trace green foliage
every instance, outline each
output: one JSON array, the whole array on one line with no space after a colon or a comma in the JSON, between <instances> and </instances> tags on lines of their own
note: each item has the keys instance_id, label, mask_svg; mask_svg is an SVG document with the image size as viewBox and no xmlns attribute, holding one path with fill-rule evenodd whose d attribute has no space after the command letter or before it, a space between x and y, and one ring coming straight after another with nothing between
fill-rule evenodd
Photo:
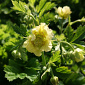
<instances>
[{"instance_id":1,"label":"green foliage","mask_svg":"<svg viewBox=\"0 0 85 85\"><path fill-rule=\"evenodd\" d=\"M85 31L85 26L80 26L75 30L73 30L71 26L68 26L65 30L64 32L67 38L67 41L70 42L77 42L78 44L79 41L84 39Z\"/></svg>"},{"instance_id":2,"label":"green foliage","mask_svg":"<svg viewBox=\"0 0 85 85\"><path fill-rule=\"evenodd\" d=\"M1 30L0 37L1 35L0 40L1 41L3 48L4 48L10 51L13 46L15 46L15 43L18 42L19 35L15 33L12 27L11 25L10 27L10 22L7 22L7 25L1 24L0 27L0 32ZM15 37L16 37L16 38L15 39Z\"/></svg>"},{"instance_id":3,"label":"green foliage","mask_svg":"<svg viewBox=\"0 0 85 85\"><path fill-rule=\"evenodd\" d=\"M85 83L85 79L83 75L78 73L74 73L70 75L66 81L66 85L70 84L69 83L73 85L77 85L75 84L80 85L84 85Z\"/></svg>"},{"instance_id":4,"label":"green foliage","mask_svg":"<svg viewBox=\"0 0 85 85\"><path fill-rule=\"evenodd\" d=\"M71 26L67 26L67 27L64 32L66 37L67 37L67 41L70 42L72 39L74 35L74 31L72 27Z\"/></svg>"},{"instance_id":5,"label":"green foliage","mask_svg":"<svg viewBox=\"0 0 85 85\"><path fill-rule=\"evenodd\" d=\"M71 41L72 42L73 42L77 40L77 42L83 39L85 34L85 26L81 27L83 26L79 26L76 31L74 36Z\"/></svg>"},{"instance_id":6,"label":"green foliage","mask_svg":"<svg viewBox=\"0 0 85 85\"><path fill-rule=\"evenodd\" d=\"M44 7L46 0L40 0L38 7L37 5L36 7L38 14L43 7Z\"/></svg>"},{"instance_id":7,"label":"green foliage","mask_svg":"<svg viewBox=\"0 0 85 85\"><path fill-rule=\"evenodd\" d=\"M47 2L42 9L39 14L39 17L41 17L44 13L45 12L52 9L52 8L56 6L54 3L48 2Z\"/></svg>"},{"instance_id":8,"label":"green foliage","mask_svg":"<svg viewBox=\"0 0 85 85\"><path fill-rule=\"evenodd\" d=\"M4 70L6 73L5 76L9 81L12 81L15 80L15 79L20 78L20 79L24 79L25 78L29 79L30 81L34 81L37 77L38 76L38 70L40 70L40 68L39 67L36 67L38 63L38 66L39 66L39 62L35 59L30 60L28 66L30 66L30 67L24 67L24 63L22 63L20 64L19 62L16 62L14 60L9 60L9 65L7 65ZM33 62L33 60L35 60L34 62L34 66L31 66L30 63L32 63ZM32 62L31 61L32 61ZM37 62L36 62L37 61ZM23 69L22 69L23 68ZM38 68L38 69L37 69Z\"/></svg>"},{"instance_id":9,"label":"green foliage","mask_svg":"<svg viewBox=\"0 0 85 85\"><path fill-rule=\"evenodd\" d=\"M31 2L33 6L36 0L29 0L30 4Z\"/></svg>"},{"instance_id":10,"label":"green foliage","mask_svg":"<svg viewBox=\"0 0 85 85\"><path fill-rule=\"evenodd\" d=\"M26 26L23 24L21 24L20 27L16 25L13 25L13 28L15 32L23 36L26 36Z\"/></svg>"},{"instance_id":11,"label":"green foliage","mask_svg":"<svg viewBox=\"0 0 85 85\"><path fill-rule=\"evenodd\" d=\"M14 5L13 9L16 10L20 11L24 13L26 13L26 11L25 7L26 3L24 2L19 1L19 3L16 1L14 1L12 0L13 5Z\"/></svg>"},{"instance_id":12,"label":"green foliage","mask_svg":"<svg viewBox=\"0 0 85 85\"><path fill-rule=\"evenodd\" d=\"M49 24L49 22L54 20L54 14L53 14L49 12L45 14L43 15L45 16L41 17L41 22L46 22L44 23Z\"/></svg>"},{"instance_id":13,"label":"green foliage","mask_svg":"<svg viewBox=\"0 0 85 85\"><path fill-rule=\"evenodd\" d=\"M56 68L56 72L65 73L66 74L70 74L71 72L72 71L67 69L69 68L63 66L63 67Z\"/></svg>"},{"instance_id":14,"label":"green foliage","mask_svg":"<svg viewBox=\"0 0 85 85\"><path fill-rule=\"evenodd\" d=\"M51 64L49 63L60 62L60 51L57 51L50 59L48 63Z\"/></svg>"},{"instance_id":15,"label":"green foliage","mask_svg":"<svg viewBox=\"0 0 85 85\"><path fill-rule=\"evenodd\" d=\"M56 68L56 72L57 72L56 74L59 78L63 79L68 78L68 76L72 73L71 70L68 69L68 67L62 66L58 68Z\"/></svg>"}]
</instances>

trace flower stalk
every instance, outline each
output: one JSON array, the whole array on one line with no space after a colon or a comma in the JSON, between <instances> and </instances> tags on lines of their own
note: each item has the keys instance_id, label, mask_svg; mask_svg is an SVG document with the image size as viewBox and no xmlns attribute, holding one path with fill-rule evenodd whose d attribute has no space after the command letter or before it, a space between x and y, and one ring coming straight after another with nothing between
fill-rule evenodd
<instances>
[{"instance_id":1,"label":"flower stalk","mask_svg":"<svg viewBox=\"0 0 85 85\"><path fill-rule=\"evenodd\" d=\"M79 19L69 23L69 25L72 25L78 22L85 22L85 18L84 17L81 19Z\"/></svg>"},{"instance_id":2,"label":"flower stalk","mask_svg":"<svg viewBox=\"0 0 85 85\"><path fill-rule=\"evenodd\" d=\"M42 52L42 65L45 66L46 66L46 62L44 54L44 52Z\"/></svg>"}]
</instances>

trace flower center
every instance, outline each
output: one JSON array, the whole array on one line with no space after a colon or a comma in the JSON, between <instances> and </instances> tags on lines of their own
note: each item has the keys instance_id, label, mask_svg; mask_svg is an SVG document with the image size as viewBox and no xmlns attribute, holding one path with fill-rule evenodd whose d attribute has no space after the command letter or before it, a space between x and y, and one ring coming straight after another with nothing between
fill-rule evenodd
<instances>
[{"instance_id":1,"label":"flower center","mask_svg":"<svg viewBox=\"0 0 85 85\"><path fill-rule=\"evenodd\" d=\"M44 37L41 35L37 35L35 40L32 41L32 44L37 47L42 47L44 45L45 41L45 37Z\"/></svg>"}]
</instances>

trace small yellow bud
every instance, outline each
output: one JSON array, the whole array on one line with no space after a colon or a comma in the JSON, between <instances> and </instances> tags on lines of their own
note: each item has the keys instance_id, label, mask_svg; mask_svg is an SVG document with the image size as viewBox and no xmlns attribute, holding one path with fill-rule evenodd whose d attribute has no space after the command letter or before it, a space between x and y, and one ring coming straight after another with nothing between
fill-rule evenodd
<instances>
[{"instance_id":1,"label":"small yellow bud","mask_svg":"<svg viewBox=\"0 0 85 85\"><path fill-rule=\"evenodd\" d=\"M50 82L54 85L58 85L58 77L54 76L55 77L51 77Z\"/></svg>"},{"instance_id":2,"label":"small yellow bud","mask_svg":"<svg viewBox=\"0 0 85 85\"><path fill-rule=\"evenodd\" d=\"M70 9L70 7L66 6L65 5L62 9L62 7L58 7L57 12L59 15L61 17L65 19L69 17L68 16L72 13Z\"/></svg>"},{"instance_id":3,"label":"small yellow bud","mask_svg":"<svg viewBox=\"0 0 85 85\"><path fill-rule=\"evenodd\" d=\"M76 62L80 62L84 60L84 56L81 49L77 48L74 53L75 59Z\"/></svg>"}]
</instances>

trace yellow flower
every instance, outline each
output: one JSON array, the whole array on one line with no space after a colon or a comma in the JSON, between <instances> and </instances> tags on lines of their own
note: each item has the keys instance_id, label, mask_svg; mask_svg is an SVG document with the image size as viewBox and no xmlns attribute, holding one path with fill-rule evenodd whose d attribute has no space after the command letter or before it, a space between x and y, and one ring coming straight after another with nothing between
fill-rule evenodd
<instances>
[{"instance_id":1,"label":"yellow flower","mask_svg":"<svg viewBox=\"0 0 85 85\"><path fill-rule=\"evenodd\" d=\"M38 27L37 25L36 27L32 29L32 34L29 36L28 37L26 41L24 42L24 46L28 51L29 52L33 53L37 56L41 56L42 55L42 51L43 51L47 52L51 50L52 46L51 40L53 36L52 30L48 28L48 27L45 23L41 23Z\"/></svg>"},{"instance_id":2,"label":"yellow flower","mask_svg":"<svg viewBox=\"0 0 85 85\"><path fill-rule=\"evenodd\" d=\"M65 19L69 17L68 16L72 13L70 9L70 7L66 6L65 5L62 9L62 7L58 7L57 12L59 15L61 17Z\"/></svg>"},{"instance_id":3,"label":"yellow flower","mask_svg":"<svg viewBox=\"0 0 85 85\"><path fill-rule=\"evenodd\" d=\"M76 62L80 62L84 60L84 56L82 52L84 50L82 50L78 48L74 51L75 60Z\"/></svg>"}]
</instances>

